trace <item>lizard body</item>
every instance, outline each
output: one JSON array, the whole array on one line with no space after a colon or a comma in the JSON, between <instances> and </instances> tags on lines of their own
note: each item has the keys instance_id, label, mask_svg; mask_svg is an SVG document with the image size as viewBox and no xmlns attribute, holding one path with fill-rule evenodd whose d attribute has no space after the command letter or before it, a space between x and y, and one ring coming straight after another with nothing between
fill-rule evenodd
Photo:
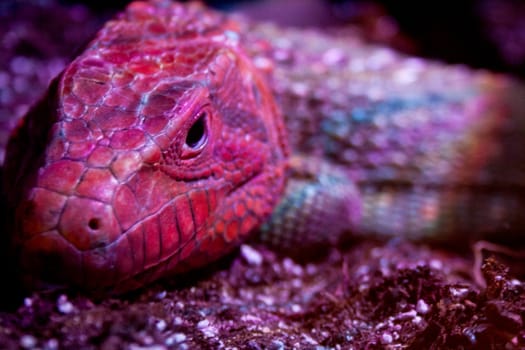
<instances>
[{"instance_id":1,"label":"lizard body","mask_svg":"<svg viewBox=\"0 0 525 350\"><path fill-rule=\"evenodd\" d=\"M415 239L456 240L498 236L502 240L519 237L523 232L525 221L522 213L525 208L525 158L523 136L525 129L525 88L519 83L501 75L404 56L385 48L366 45L356 36L332 36L314 31L287 29L258 24L254 29L246 29L254 36L247 43L256 43L259 38L274 44L268 52L253 50L273 63L273 88L284 114L290 144L294 154L307 155L307 160L295 158L285 196L272 218L263 227L263 234L277 246L303 247L308 242L336 241L345 232L372 234L389 237L398 235Z\"/></svg>"},{"instance_id":2,"label":"lizard body","mask_svg":"<svg viewBox=\"0 0 525 350\"><path fill-rule=\"evenodd\" d=\"M523 89L505 77L405 57L386 49L367 46L354 37L338 37L253 23L215 12L195 4L184 5L161 0L133 3L113 21L109 21L82 53L53 81L44 99L32 109L12 137L6 153L6 190L13 215L12 232L13 249L27 284L69 284L89 290L132 290L158 278L206 264L227 252L260 226L262 238L280 246L335 241L345 232L416 236L507 231L513 233L524 227L525 157L522 153L525 118L514 110L523 106Z\"/></svg>"}]
</instances>

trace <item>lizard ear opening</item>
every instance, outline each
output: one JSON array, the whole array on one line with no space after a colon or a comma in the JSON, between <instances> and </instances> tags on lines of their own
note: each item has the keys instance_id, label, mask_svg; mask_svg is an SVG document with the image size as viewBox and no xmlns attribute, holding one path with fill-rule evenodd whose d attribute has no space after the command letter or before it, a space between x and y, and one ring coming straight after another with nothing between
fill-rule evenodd
<instances>
[{"instance_id":1,"label":"lizard ear opening","mask_svg":"<svg viewBox=\"0 0 525 350\"><path fill-rule=\"evenodd\" d=\"M182 149L181 157L185 159L193 157L199 154L203 150L206 145L208 140L209 126L209 113L206 109L198 113L192 124L188 129Z\"/></svg>"}]
</instances>

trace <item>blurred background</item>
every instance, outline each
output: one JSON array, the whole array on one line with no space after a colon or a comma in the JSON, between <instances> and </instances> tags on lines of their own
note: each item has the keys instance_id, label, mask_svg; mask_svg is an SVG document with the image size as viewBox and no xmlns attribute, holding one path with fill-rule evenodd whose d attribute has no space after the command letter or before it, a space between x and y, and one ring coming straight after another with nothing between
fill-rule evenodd
<instances>
[{"instance_id":1,"label":"blurred background","mask_svg":"<svg viewBox=\"0 0 525 350\"><path fill-rule=\"evenodd\" d=\"M331 26L352 25L362 27L364 35L371 41L383 43L409 53L426 57L433 57L453 63L464 63L472 66L513 73L525 77L525 0L467 0L455 1L449 0L407 1L385 0L209 0L204 2L211 6L225 10L243 12L253 18L272 21L287 25L324 27ZM39 12L29 15L40 23L31 23L35 30L51 30L50 36L60 21L67 23L76 18L68 19L63 16L77 16L75 24L92 29L92 20L88 14L80 14L79 4L85 6L92 16L98 17L99 21L94 22L95 27L124 6L130 0L96 1L53 0L4 0L0 2L1 33L9 32L9 25L15 25L17 16L27 16L30 11ZM65 11L62 7L77 7L77 10ZM76 34L80 28L67 28Z\"/></svg>"}]
</instances>

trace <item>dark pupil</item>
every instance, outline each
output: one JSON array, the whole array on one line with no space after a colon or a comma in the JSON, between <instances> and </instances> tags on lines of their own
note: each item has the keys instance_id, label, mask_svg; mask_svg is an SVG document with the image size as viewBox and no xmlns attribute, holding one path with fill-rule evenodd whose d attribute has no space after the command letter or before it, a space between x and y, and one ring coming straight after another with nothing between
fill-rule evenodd
<instances>
[{"instance_id":1,"label":"dark pupil","mask_svg":"<svg viewBox=\"0 0 525 350\"><path fill-rule=\"evenodd\" d=\"M196 148L201 145L204 141L206 132L205 119L205 114L202 114L189 130L186 139L186 145L191 148Z\"/></svg>"}]
</instances>

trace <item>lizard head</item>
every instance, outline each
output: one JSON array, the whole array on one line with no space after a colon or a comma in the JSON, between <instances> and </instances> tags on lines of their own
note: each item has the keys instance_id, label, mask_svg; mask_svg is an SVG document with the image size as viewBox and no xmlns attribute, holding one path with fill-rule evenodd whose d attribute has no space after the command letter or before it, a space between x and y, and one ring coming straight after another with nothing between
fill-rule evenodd
<instances>
[{"instance_id":1,"label":"lizard head","mask_svg":"<svg viewBox=\"0 0 525 350\"><path fill-rule=\"evenodd\" d=\"M242 49L234 21L198 6L184 6L165 1L131 4L125 12L105 26L87 47L52 84L46 96L26 117L24 123L10 140L6 163L9 199L14 211L13 243L27 283L69 284L90 290L109 289L120 291L132 289L169 274L203 265L226 253L269 215L283 189L285 161L287 153L281 117L264 76L253 65Z\"/></svg>"}]
</instances>

